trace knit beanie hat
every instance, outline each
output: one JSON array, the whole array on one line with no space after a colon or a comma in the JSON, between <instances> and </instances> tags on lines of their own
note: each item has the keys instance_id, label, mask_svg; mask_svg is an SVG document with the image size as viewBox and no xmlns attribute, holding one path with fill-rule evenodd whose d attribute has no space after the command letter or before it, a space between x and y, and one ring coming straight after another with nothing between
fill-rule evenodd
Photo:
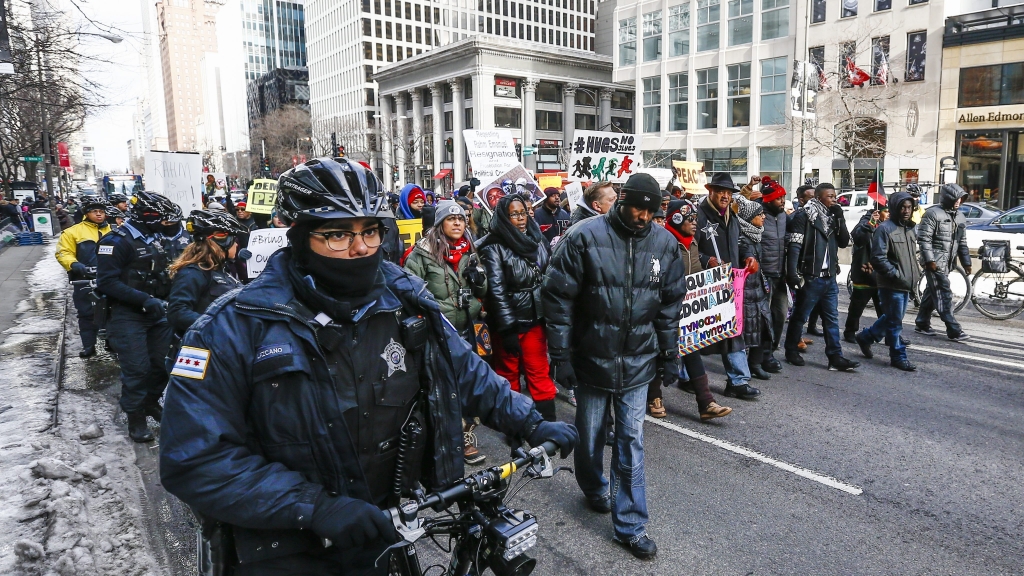
<instances>
[{"instance_id":1,"label":"knit beanie hat","mask_svg":"<svg viewBox=\"0 0 1024 576\"><path fill-rule=\"evenodd\" d=\"M622 204L647 209L653 213L660 209L662 198L661 189L657 181L650 174L641 173L630 176L623 186L618 199Z\"/></svg>"},{"instance_id":2,"label":"knit beanie hat","mask_svg":"<svg viewBox=\"0 0 1024 576\"><path fill-rule=\"evenodd\" d=\"M759 202L751 201L741 196L735 200L738 204L737 215L744 221L749 222L758 215L763 214L764 210L763 205Z\"/></svg>"},{"instance_id":3,"label":"knit beanie hat","mask_svg":"<svg viewBox=\"0 0 1024 576\"><path fill-rule=\"evenodd\" d=\"M464 220L466 217L466 213L463 207L458 202L451 200L441 200L436 206L434 225L435 227L440 225L445 219L451 216L461 216Z\"/></svg>"}]
</instances>

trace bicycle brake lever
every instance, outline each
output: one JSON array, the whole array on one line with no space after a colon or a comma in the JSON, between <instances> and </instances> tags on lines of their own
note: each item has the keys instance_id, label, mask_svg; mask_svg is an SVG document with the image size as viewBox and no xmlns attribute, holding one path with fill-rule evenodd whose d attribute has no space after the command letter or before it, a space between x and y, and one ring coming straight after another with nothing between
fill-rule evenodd
<instances>
[{"instance_id":1,"label":"bicycle brake lever","mask_svg":"<svg viewBox=\"0 0 1024 576\"><path fill-rule=\"evenodd\" d=\"M397 532L405 543L413 543L425 534L425 528L423 528L424 520L413 516L407 521L403 520L404 513L398 508L392 508L387 510L387 512Z\"/></svg>"}]
</instances>

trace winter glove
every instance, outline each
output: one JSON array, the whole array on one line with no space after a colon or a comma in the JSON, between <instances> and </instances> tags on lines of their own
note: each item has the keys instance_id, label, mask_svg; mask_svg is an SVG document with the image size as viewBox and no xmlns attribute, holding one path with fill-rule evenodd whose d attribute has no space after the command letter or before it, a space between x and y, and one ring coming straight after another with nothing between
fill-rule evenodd
<instances>
[{"instance_id":1,"label":"winter glove","mask_svg":"<svg viewBox=\"0 0 1024 576\"><path fill-rule=\"evenodd\" d=\"M787 275L787 284L795 291L799 290L803 288L805 284L805 280L802 276L797 274L798 275Z\"/></svg>"},{"instance_id":2,"label":"winter glove","mask_svg":"<svg viewBox=\"0 0 1024 576\"><path fill-rule=\"evenodd\" d=\"M79 262L73 262L70 267L71 271L75 273L80 276L85 276L88 272L88 268L83 264Z\"/></svg>"},{"instance_id":3,"label":"winter glove","mask_svg":"<svg viewBox=\"0 0 1024 576\"><path fill-rule=\"evenodd\" d=\"M484 284L485 278L484 274L479 269L477 266L472 263L462 273L463 277L468 284L473 287L478 288Z\"/></svg>"},{"instance_id":4,"label":"winter glove","mask_svg":"<svg viewBox=\"0 0 1024 576\"><path fill-rule=\"evenodd\" d=\"M662 387L671 387L677 385L679 378L679 373L678 358L670 351L667 353L663 353L657 360L657 372L662 380Z\"/></svg>"},{"instance_id":5,"label":"winter glove","mask_svg":"<svg viewBox=\"0 0 1024 576\"><path fill-rule=\"evenodd\" d=\"M506 354L517 357L521 356L522 352L517 332L512 332L510 333L505 333L501 335L502 342L502 346Z\"/></svg>"},{"instance_id":6,"label":"winter glove","mask_svg":"<svg viewBox=\"0 0 1024 576\"><path fill-rule=\"evenodd\" d=\"M533 431L528 436L527 441L531 446L535 447L540 445L549 440L559 446L561 458L566 458L573 450L578 442L579 438L578 432L574 425L562 422L555 422L541 421Z\"/></svg>"},{"instance_id":7,"label":"winter glove","mask_svg":"<svg viewBox=\"0 0 1024 576\"><path fill-rule=\"evenodd\" d=\"M834 204L828 208L828 211L835 220L835 222L837 225L844 220L844 212L842 207L838 204Z\"/></svg>"},{"instance_id":8,"label":"winter glove","mask_svg":"<svg viewBox=\"0 0 1024 576\"><path fill-rule=\"evenodd\" d=\"M553 360L551 368L552 377L558 384L567 389L575 389L577 386L577 380L570 360Z\"/></svg>"},{"instance_id":9,"label":"winter glove","mask_svg":"<svg viewBox=\"0 0 1024 576\"><path fill-rule=\"evenodd\" d=\"M360 549L370 543L380 540L390 544L400 541L397 533L387 514L370 503L352 498L327 496L322 493L317 499L311 521L311 529L320 537L328 539L341 550Z\"/></svg>"},{"instance_id":10,"label":"winter glove","mask_svg":"<svg viewBox=\"0 0 1024 576\"><path fill-rule=\"evenodd\" d=\"M753 257L748 257L745 261L745 269L748 274L756 274L759 269L759 265L757 260Z\"/></svg>"},{"instance_id":11,"label":"winter glove","mask_svg":"<svg viewBox=\"0 0 1024 576\"><path fill-rule=\"evenodd\" d=\"M161 300L153 297L151 297L144 302L142 307L143 311L147 317L157 319L163 316L165 311L164 307L165 303Z\"/></svg>"}]
</instances>

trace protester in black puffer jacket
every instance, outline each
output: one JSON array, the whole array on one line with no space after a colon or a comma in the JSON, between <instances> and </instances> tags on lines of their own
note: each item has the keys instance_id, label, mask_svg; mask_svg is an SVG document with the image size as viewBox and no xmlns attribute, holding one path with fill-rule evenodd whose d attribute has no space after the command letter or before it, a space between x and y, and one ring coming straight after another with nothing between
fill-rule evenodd
<instances>
[{"instance_id":1,"label":"protester in black puffer jacket","mask_svg":"<svg viewBox=\"0 0 1024 576\"><path fill-rule=\"evenodd\" d=\"M546 420L553 421L555 417L555 387L550 375L547 353L547 340L544 329L540 289L548 259L547 243L536 222L527 214L528 199L515 193L501 199L496 206L490 225L492 231L479 242L477 249L486 270L488 290L485 305L494 354L494 371L509 381L513 390L519 392L521 371L525 373L526 381L538 410Z\"/></svg>"},{"instance_id":2,"label":"protester in black puffer jacket","mask_svg":"<svg viewBox=\"0 0 1024 576\"><path fill-rule=\"evenodd\" d=\"M773 338L770 299L762 269L759 264L749 269L744 285L743 304L743 337L748 350L748 364L752 376L762 380L770 380L770 374L761 367L766 354L771 352ZM740 228L739 249L740 259L746 262L748 258L753 258L759 263L765 258L761 239L764 232L764 210L762 204L737 197Z\"/></svg>"}]
</instances>

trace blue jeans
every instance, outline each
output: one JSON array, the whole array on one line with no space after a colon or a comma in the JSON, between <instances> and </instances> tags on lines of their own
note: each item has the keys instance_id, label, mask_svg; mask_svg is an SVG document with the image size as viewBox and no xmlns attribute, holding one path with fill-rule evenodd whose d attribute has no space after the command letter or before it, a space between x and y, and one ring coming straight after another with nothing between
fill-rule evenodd
<instances>
[{"instance_id":1,"label":"blue jeans","mask_svg":"<svg viewBox=\"0 0 1024 576\"><path fill-rule=\"evenodd\" d=\"M874 342L878 342L884 339L890 350L890 359L894 361L907 360L906 347L900 338L903 328L903 321L910 296L908 292L879 288L878 294L881 307L880 314L875 322L863 332Z\"/></svg>"},{"instance_id":2,"label":"blue jeans","mask_svg":"<svg viewBox=\"0 0 1024 576\"><path fill-rule=\"evenodd\" d=\"M802 295L790 318L784 346L787 353L799 353L798 346L803 336L803 329L808 320L811 312L820 301L820 311L824 333L826 356L830 358L842 356L838 318L838 286L835 277L809 279L802 290Z\"/></svg>"},{"instance_id":3,"label":"blue jeans","mask_svg":"<svg viewBox=\"0 0 1024 576\"><path fill-rule=\"evenodd\" d=\"M620 541L633 542L646 533L648 514L645 491L643 436L643 421L645 417L648 386L642 386L620 394L615 394L580 385L576 390L577 406L575 423L581 440L574 453L575 473L578 484L587 498L598 498L611 492L612 518L615 535ZM603 472L603 457L606 437L605 414L610 402L615 414L615 442L612 448L611 469L611 490Z\"/></svg>"},{"instance_id":4,"label":"blue jeans","mask_svg":"<svg viewBox=\"0 0 1024 576\"><path fill-rule=\"evenodd\" d=\"M109 342L117 354L121 370L122 389L119 403L124 412L136 412L158 402L168 382L168 372L165 366L165 359L169 352L172 335L172 328L165 318L151 319L140 313L116 303L111 308L111 314L107 326Z\"/></svg>"},{"instance_id":5,"label":"blue jeans","mask_svg":"<svg viewBox=\"0 0 1024 576\"><path fill-rule=\"evenodd\" d=\"M721 356L723 364L727 377L727 385L732 386L742 386L748 383L751 378L750 370L747 359L747 352L745 349L732 352L724 353Z\"/></svg>"}]
</instances>

